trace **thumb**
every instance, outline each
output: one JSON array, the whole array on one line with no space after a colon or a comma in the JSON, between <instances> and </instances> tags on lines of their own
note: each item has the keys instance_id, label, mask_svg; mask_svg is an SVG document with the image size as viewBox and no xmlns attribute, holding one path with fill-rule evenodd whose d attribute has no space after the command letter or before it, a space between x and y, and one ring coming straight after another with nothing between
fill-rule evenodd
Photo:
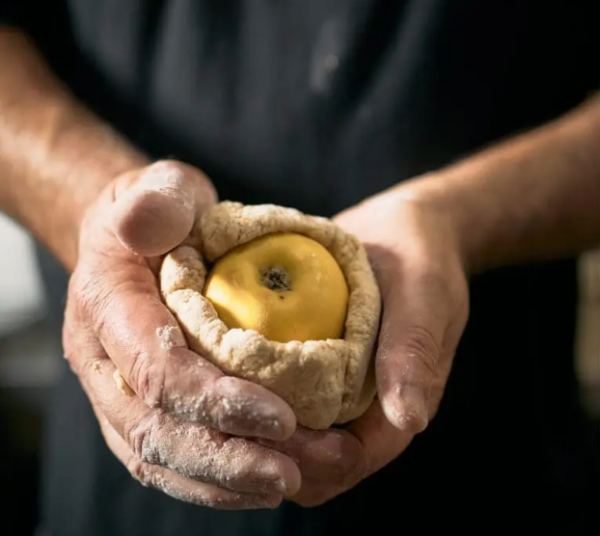
<instances>
[{"instance_id":1,"label":"thumb","mask_svg":"<svg viewBox=\"0 0 600 536\"><path fill-rule=\"evenodd\" d=\"M158 161L147 167L123 175L117 182L115 189L115 199L111 214L111 226L119 241L129 250L139 255L148 257L161 255L180 244L187 236L191 230L198 214L209 208L217 199L216 191L206 176L196 168L176 161Z\"/></svg>"},{"instance_id":2,"label":"thumb","mask_svg":"<svg viewBox=\"0 0 600 536\"><path fill-rule=\"evenodd\" d=\"M425 429L429 420L429 402L430 392L440 364L440 360L444 359L443 346L448 316L444 310L448 308L442 294L436 290L440 285L433 284L421 275L401 274L405 276L386 286L388 291L384 293L384 308L376 361L377 389L383 411L392 425L403 431L418 433Z\"/></svg>"}]
</instances>

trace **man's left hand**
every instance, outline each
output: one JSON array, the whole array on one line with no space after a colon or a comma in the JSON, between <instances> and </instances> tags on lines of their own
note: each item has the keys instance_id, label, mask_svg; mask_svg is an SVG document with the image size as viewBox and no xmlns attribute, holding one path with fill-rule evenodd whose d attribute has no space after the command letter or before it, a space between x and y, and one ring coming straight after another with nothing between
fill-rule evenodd
<instances>
[{"instance_id":1,"label":"man's left hand","mask_svg":"<svg viewBox=\"0 0 600 536\"><path fill-rule=\"evenodd\" d=\"M370 199L338 215L335 220L342 228L358 237L366 247L380 287L383 304L383 313L375 359L377 387L377 398L363 416L343 427L319 432L300 428L284 443L264 442L288 454L298 462L302 475L302 488L292 499L303 506L319 505L348 490L398 457L410 443L415 435L424 430L437 411L451 368L454 353L467 321L469 308L468 287L459 241L452 221L407 187L400 187Z\"/></svg>"}]
</instances>

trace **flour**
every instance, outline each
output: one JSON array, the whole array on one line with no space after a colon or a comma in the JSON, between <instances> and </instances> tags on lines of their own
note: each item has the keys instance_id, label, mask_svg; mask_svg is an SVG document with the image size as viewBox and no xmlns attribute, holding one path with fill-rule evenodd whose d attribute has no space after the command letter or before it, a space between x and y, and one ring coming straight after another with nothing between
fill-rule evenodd
<instances>
[{"instance_id":1,"label":"flour","mask_svg":"<svg viewBox=\"0 0 600 536\"><path fill-rule=\"evenodd\" d=\"M165 467L187 478L204 482L215 483L222 487L239 491L270 492L276 490L282 493L286 491L286 485L282 477L282 457L246 439L228 436L212 429L196 425L179 426L166 424L163 414L152 417L141 425L135 432L141 443L139 455L142 462Z\"/></svg>"},{"instance_id":2,"label":"flour","mask_svg":"<svg viewBox=\"0 0 600 536\"><path fill-rule=\"evenodd\" d=\"M176 347L186 347L186 342L183 333L179 327L170 325L157 328L156 333L162 349L169 350Z\"/></svg>"},{"instance_id":3,"label":"flour","mask_svg":"<svg viewBox=\"0 0 600 536\"><path fill-rule=\"evenodd\" d=\"M226 373L263 386L283 399L294 412L298 423L311 429L327 429L333 424L342 424L352 421L366 411L376 394L375 382L371 377L371 360L381 312L381 299L378 286L365 249L356 237L345 232L333 222L324 218L306 215L294 209L271 205L246 205L224 201L213 207L198 219L191 234L196 236L188 244L174 249L164 258L160 272L160 289L167 307L175 314L191 348ZM255 330L228 329L210 302L203 294L206 276L203 258L213 262L232 249L261 236L278 232L298 233L313 239L328 249L344 272L350 291L348 310L342 339L282 343L269 340ZM236 408L252 419L252 408L235 406L235 392L227 403L220 402L222 409L221 418L227 418ZM285 283L278 272L273 284ZM264 421L269 426L277 423Z\"/></svg>"},{"instance_id":4,"label":"flour","mask_svg":"<svg viewBox=\"0 0 600 536\"><path fill-rule=\"evenodd\" d=\"M210 508L219 509L245 509L267 507L273 504L272 496L268 496L253 494L236 493L228 490L224 490L204 484L195 484L189 483L178 485L160 473L154 473L151 478L151 485L166 494L178 500Z\"/></svg>"},{"instance_id":5,"label":"flour","mask_svg":"<svg viewBox=\"0 0 600 536\"><path fill-rule=\"evenodd\" d=\"M193 396L170 396L169 410L188 421L195 422L200 422L221 430L231 430L243 424L248 434L259 435L267 434L270 436L277 435L281 428L277 408L259 398L254 398L240 392L240 387L235 379L224 377L217 381L215 388L210 391Z\"/></svg>"},{"instance_id":6,"label":"flour","mask_svg":"<svg viewBox=\"0 0 600 536\"><path fill-rule=\"evenodd\" d=\"M193 196L185 195L187 189L185 187L186 177L182 168L167 162L159 162L149 167L142 175L138 183L136 184L135 189L144 191L159 192L167 196L172 198L182 205L184 209L190 211L194 209L194 200Z\"/></svg>"},{"instance_id":7,"label":"flour","mask_svg":"<svg viewBox=\"0 0 600 536\"><path fill-rule=\"evenodd\" d=\"M417 387L410 385L396 385L394 392L395 400L393 404L387 404L385 407L385 412L390 421L397 427L402 430L409 430L417 432L423 431L428 425L428 417L426 400L422 390Z\"/></svg>"}]
</instances>

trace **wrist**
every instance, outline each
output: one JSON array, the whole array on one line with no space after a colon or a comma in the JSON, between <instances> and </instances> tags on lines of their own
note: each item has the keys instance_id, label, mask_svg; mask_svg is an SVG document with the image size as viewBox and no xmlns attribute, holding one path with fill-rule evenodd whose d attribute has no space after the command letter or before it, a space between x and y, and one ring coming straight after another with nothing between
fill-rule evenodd
<instances>
[{"instance_id":1,"label":"wrist","mask_svg":"<svg viewBox=\"0 0 600 536\"><path fill-rule=\"evenodd\" d=\"M596 97L556 120L515 137L441 170L405 183L411 194L430 210L443 214L452 230L466 274L472 275L502 266L574 256L597 245L600 240L600 168L598 127L600 119Z\"/></svg>"},{"instance_id":2,"label":"wrist","mask_svg":"<svg viewBox=\"0 0 600 536\"><path fill-rule=\"evenodd\" d=\"M433 172L425 175L416 177L395 188L395 195L404 203L409 203L413 206L418 207L419 213L427 215L428 220L436 220L436 227L439 231L444 233L443 242L450 248L466 274L471 275L484 269L488 262L484 236L484 227L476 223L479 218L474 212L475 207L466 202L467 198L456 183L445 172Z\"/></svg>"},{"instance_id":3,"label":"wrist","mask_svg":"<svg viewBox=\"0 0 600 536\"><path fill-rule=\"evenodd\" d=\"M85 212L112 179L127 170L145 165L147 158L112 131L97 117L78 102L54 76L30 41L19 32L0 32L0 64L5 66L0 92L0 190L0 208L26 228L42 243L69 269L73 268L77 258L79 229Z\"/></svg>"},{"instance_id":4,"label":"wrist","mask_svg":"<svg viewBox=\"0 0 600 536\"><path fill-rule=\"evenodd\" d=\"M149 164L150 160L122 139L106 125L98 123L82 129L77 129L63 140L66 152L71 143L76 143L70 137L83 136L88 142L90 150L80 157L74 156L66 171L63 185L59 193L59 199L55 206L56 220L62 222L62 228L59 238L60 258L68 269L73 269L77 260L81 228L84 220L91 207L103 196L114 197L111 191L112 185L119 176L141 168ZM60 236L65 238L60 241Z\"/></svg>"},{"instance_id":5,"label":"wrist","mask_svg":"<svg viewBox=\"0 0 600 536\"><path fill-rule=\"evenodd\" d=\"M57 124L56 142L50 147L42 170L32 170L37 176L31 181L32 185L48 183L52 184L54 196L49 196L40 200L48 205L48 212L44 211L44 221L32 221L32 229L68 270L72 270L77 262L81 227L88 211L117 177L129 171L143 167L149 163L149 159L136 150L105 125L95 121L78 124L72 116L66 116L70 124Z\"/></svg>"}]
</instances>

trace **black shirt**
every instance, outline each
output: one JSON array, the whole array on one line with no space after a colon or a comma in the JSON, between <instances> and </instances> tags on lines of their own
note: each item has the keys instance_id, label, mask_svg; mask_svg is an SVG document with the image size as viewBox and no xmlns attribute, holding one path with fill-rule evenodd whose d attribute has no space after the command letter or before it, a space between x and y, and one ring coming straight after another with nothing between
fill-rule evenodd
<instances>
[{"instance_id":1,"label":"black shirt","mask_svg":"<svg viewBox=\"0 0 600 536\"><path fill-rule=\"evenodd\" d=\"M442 166L488 144L551 119L573 107L598 86L598 4L592 1L514 0L402 0L246 0L60 0L38 3L27 0L4 6L6 21L26 28L56 72L84 102L154 158L175 157L198 166L212 178L221 197L249 203L273 202L327 217L399 181ZM43 525L50 536L197 536L317 536L362 529L407 534L459 529L464 533L488 533L491 528L521 528L539 533L585 535L598 533L599 455L597 430L579 406L573 355L577 286L574 258L495 270L471 282L471 317L458 352L440 412L430 426L395 462L329 504L306 510L287 503L273 511L219 512L182 503L135 483L105 445L84 393L67 366L56 389L47 422L43 487ZM58 326L61 322L65 275L43 250L40 259Z\"/></svg>"}]
</instances>

